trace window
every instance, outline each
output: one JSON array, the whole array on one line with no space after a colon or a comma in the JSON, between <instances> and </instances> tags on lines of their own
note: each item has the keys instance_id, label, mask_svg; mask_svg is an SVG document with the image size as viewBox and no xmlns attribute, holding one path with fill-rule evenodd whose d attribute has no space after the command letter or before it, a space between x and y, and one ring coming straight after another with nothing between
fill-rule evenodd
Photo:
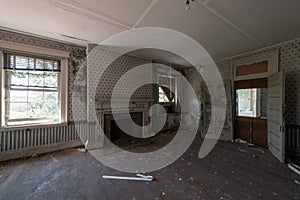
<instances>
[{"instance_id":1,"label":"window","mask_svg":"<svg viewBox=\"0 0 300 200\"><path fill-rule=\"evenodd\" d=\"M4 114L5 121L5 125L34 124L39 123L53 123L60 122L61 120L60 86L61 64L59 59L48 58L31 56L23 54L5 53L4 58L5 86L5 116Z\"/></svg>"},{"instance_id":2,"label":"window","mask_svg":"<svg viewBox=\"0 0 300 200\"><path fill-rule=\"evenodd\" d=\"M171 91L176 91L176 81L175 77L162 75L159 75L159 94L159 102L162 103L173 103L175 100L175 94Z\"/></svg>"},{"instance_id":3,"label":"window","mask_svg":"<svg viewBox=\"0 0 300 200\"><path fill-rule=\"evenodd\" d=\"M239 89L236 91L237 101L237 116L254 117L260 117L260 95L261 89L257 88L253 88L249 89Z\"/></svg>"}]
</instances>

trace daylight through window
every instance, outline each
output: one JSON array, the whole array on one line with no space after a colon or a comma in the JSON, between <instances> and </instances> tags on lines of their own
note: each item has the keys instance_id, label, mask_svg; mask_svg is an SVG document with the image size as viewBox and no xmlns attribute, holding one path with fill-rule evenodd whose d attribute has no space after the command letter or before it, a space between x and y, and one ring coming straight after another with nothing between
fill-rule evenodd
<instances>
[{"instance_id":1,"label":"daylight through window","mask_svg":"<svg viewBox=\"0 0 300 200\"><path fill-rule=\"evenodd\" d=\"M162 103L167 103L174 102L175 100L175 94L171 91L176 91L176 82L175 77L160 75L159 76L159 102Z\"/></svg>"},{"instance_id":2,"label":"daylight through window","mask_svg":"<svg viewBox=\"0 0 300 200\"><path fill-rule=\"evenodd\" d=\"M48 122L59 122L59 87L60 63L58 60L19 55L6 53L4 63L6 81L5 84L5 99L6 105L5 119L6 125L26 124Z\"/></svg>"}]
</instances>

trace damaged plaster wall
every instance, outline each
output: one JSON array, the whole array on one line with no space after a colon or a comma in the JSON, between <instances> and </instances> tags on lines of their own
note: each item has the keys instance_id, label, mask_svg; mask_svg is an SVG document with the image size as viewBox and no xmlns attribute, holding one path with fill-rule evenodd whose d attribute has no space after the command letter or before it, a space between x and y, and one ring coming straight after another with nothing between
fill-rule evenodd
<instances>
[{"instance_id":1,"label":"damaged plaster wall","mask_svg":"<svg viewBox=\"0 0 300 200\"><path fill-rule=\"evenodd\" d=\"M294 39L296 40L289 41L282 43L269 47L254 51L238 56L221 60L215 62L218 67L223 78L227 96L227 116L222 134L220 139L229 140L233 139L232 116L232 105L233 101L232 96L231 63L233 60L240 59L246 57L253 56L265 53L273 50L278 48L279 54L279 70L285 70L285 101L286 107L285 111L286 117L286 124L295 125L300 125L300 103L299 99L300 89L300 39ZM195 90L202 107L200 132L204 137L210 121L210 106L211 106L209 94L208 93L206 84L203 82L202 78L197 75L194 69L190 69L186 71L188 79Z\"/></svg>"},{"instance_id":2,"label":"damaged plaster wall","mask_svg":"<svg viewBox=\"0 0 300 200\"><path fill-rule=\"evenodd\" d=\"M196 93L199 102L201 106L201 118L198 131L203 137L205 136L210 123L211 104L210 97L207 86L202 78L195 68L191 68L186 71L186 77L189 81ZM232 117L231 108L231 92L230 69L230 61L226 60L215 62L218 68L223 79L224 84L226 92L227 102L226 106L227 108L226 117L223 130L221 134L221 140L231 140L232 125L231 121Z\"/></svg>"}]
</instances>

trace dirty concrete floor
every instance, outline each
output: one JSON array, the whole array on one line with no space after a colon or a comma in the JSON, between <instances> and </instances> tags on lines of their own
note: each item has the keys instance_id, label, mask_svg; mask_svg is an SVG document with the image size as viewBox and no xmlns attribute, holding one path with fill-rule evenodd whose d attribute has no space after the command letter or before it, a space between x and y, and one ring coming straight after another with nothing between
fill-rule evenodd
<instances>
[{"instance_id":1,"label":"dirty concrete floor","mask_svg":"<svg viewBox=\"0 0 300 200\"><path fill-rule=\"evenodd\" d=\"M154 182L144 182L120 180L102 180L102 175L133 175L116 171L104 166L88 153L80 153L75 148L24 160L7 162L0 165L0 199L6 200L29 199L140 199L267 199L300 199L300 177L288 169L287 165L279 163L267 150L244 144L220 141L209 155L202 160L197 157L202 140L197 137L193 144L185 154L173 164L161 170L150 173L156 178ZM152 148L158 145L153 141L142 145L143 149ZM129 148L138 148L138 145L134 145Z\"/></svg>"}]
</instances>

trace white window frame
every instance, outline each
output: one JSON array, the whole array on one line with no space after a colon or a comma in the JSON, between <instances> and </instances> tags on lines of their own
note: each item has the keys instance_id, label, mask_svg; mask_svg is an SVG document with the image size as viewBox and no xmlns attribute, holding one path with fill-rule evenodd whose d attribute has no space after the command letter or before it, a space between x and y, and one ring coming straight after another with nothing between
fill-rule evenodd
<instances>
[{"instance_id":1,"label":"white window frame","mask_svg":"<svg viewBox=\"0 0 300 200\"><path fill-rule=\"evenodd\" d=\"M3 51L7 50L12 51L18 53L25 53L40 56L56 57L60 59L60 65L61 70L59 76L58 90L59 96L59 101L60 109L59 107L60 114L60 118L58 123L61 124L67 123L67 119L68 107L67 105L68 101L68 64L69 52L51 49L29 45L12 42L0 40L0 68L1 66L0 75L0 86L1 90L0 94L1 98L1 103L0 107L1 115L0 121L1 123L1 127L13 127L11 126L5 126L5 86L5 71L3 67L4 63L3 57ZM42 123L38 124L32 124L16 125L19 126L35 126L49 124L54 124L52 123Z\"/></svg>"},{"instance_id":2,"label":"white window frame","mask_svg":"<svg viewBox=\"0 0 300 200\"><path fill-rule=\"evenodd\" d=\"M161 75L165 76L169 76L173 78L175 78L175 97L174 102L167 103L159 102L159 99L157 99L157 102L160 104L164 106L173 104L175 107L175 112L179 112L178 103L181 103L179 102L178 101L178 97L183 94L182 89L181 83L182 81L180 72L172 70L172 71L166 66L162 66L154 64L155 69L156 73L156 83L159 84L159 76ZM160 98L159 97L158 90L157 92L157 98Z\"/></svg>"}]
</instances>

